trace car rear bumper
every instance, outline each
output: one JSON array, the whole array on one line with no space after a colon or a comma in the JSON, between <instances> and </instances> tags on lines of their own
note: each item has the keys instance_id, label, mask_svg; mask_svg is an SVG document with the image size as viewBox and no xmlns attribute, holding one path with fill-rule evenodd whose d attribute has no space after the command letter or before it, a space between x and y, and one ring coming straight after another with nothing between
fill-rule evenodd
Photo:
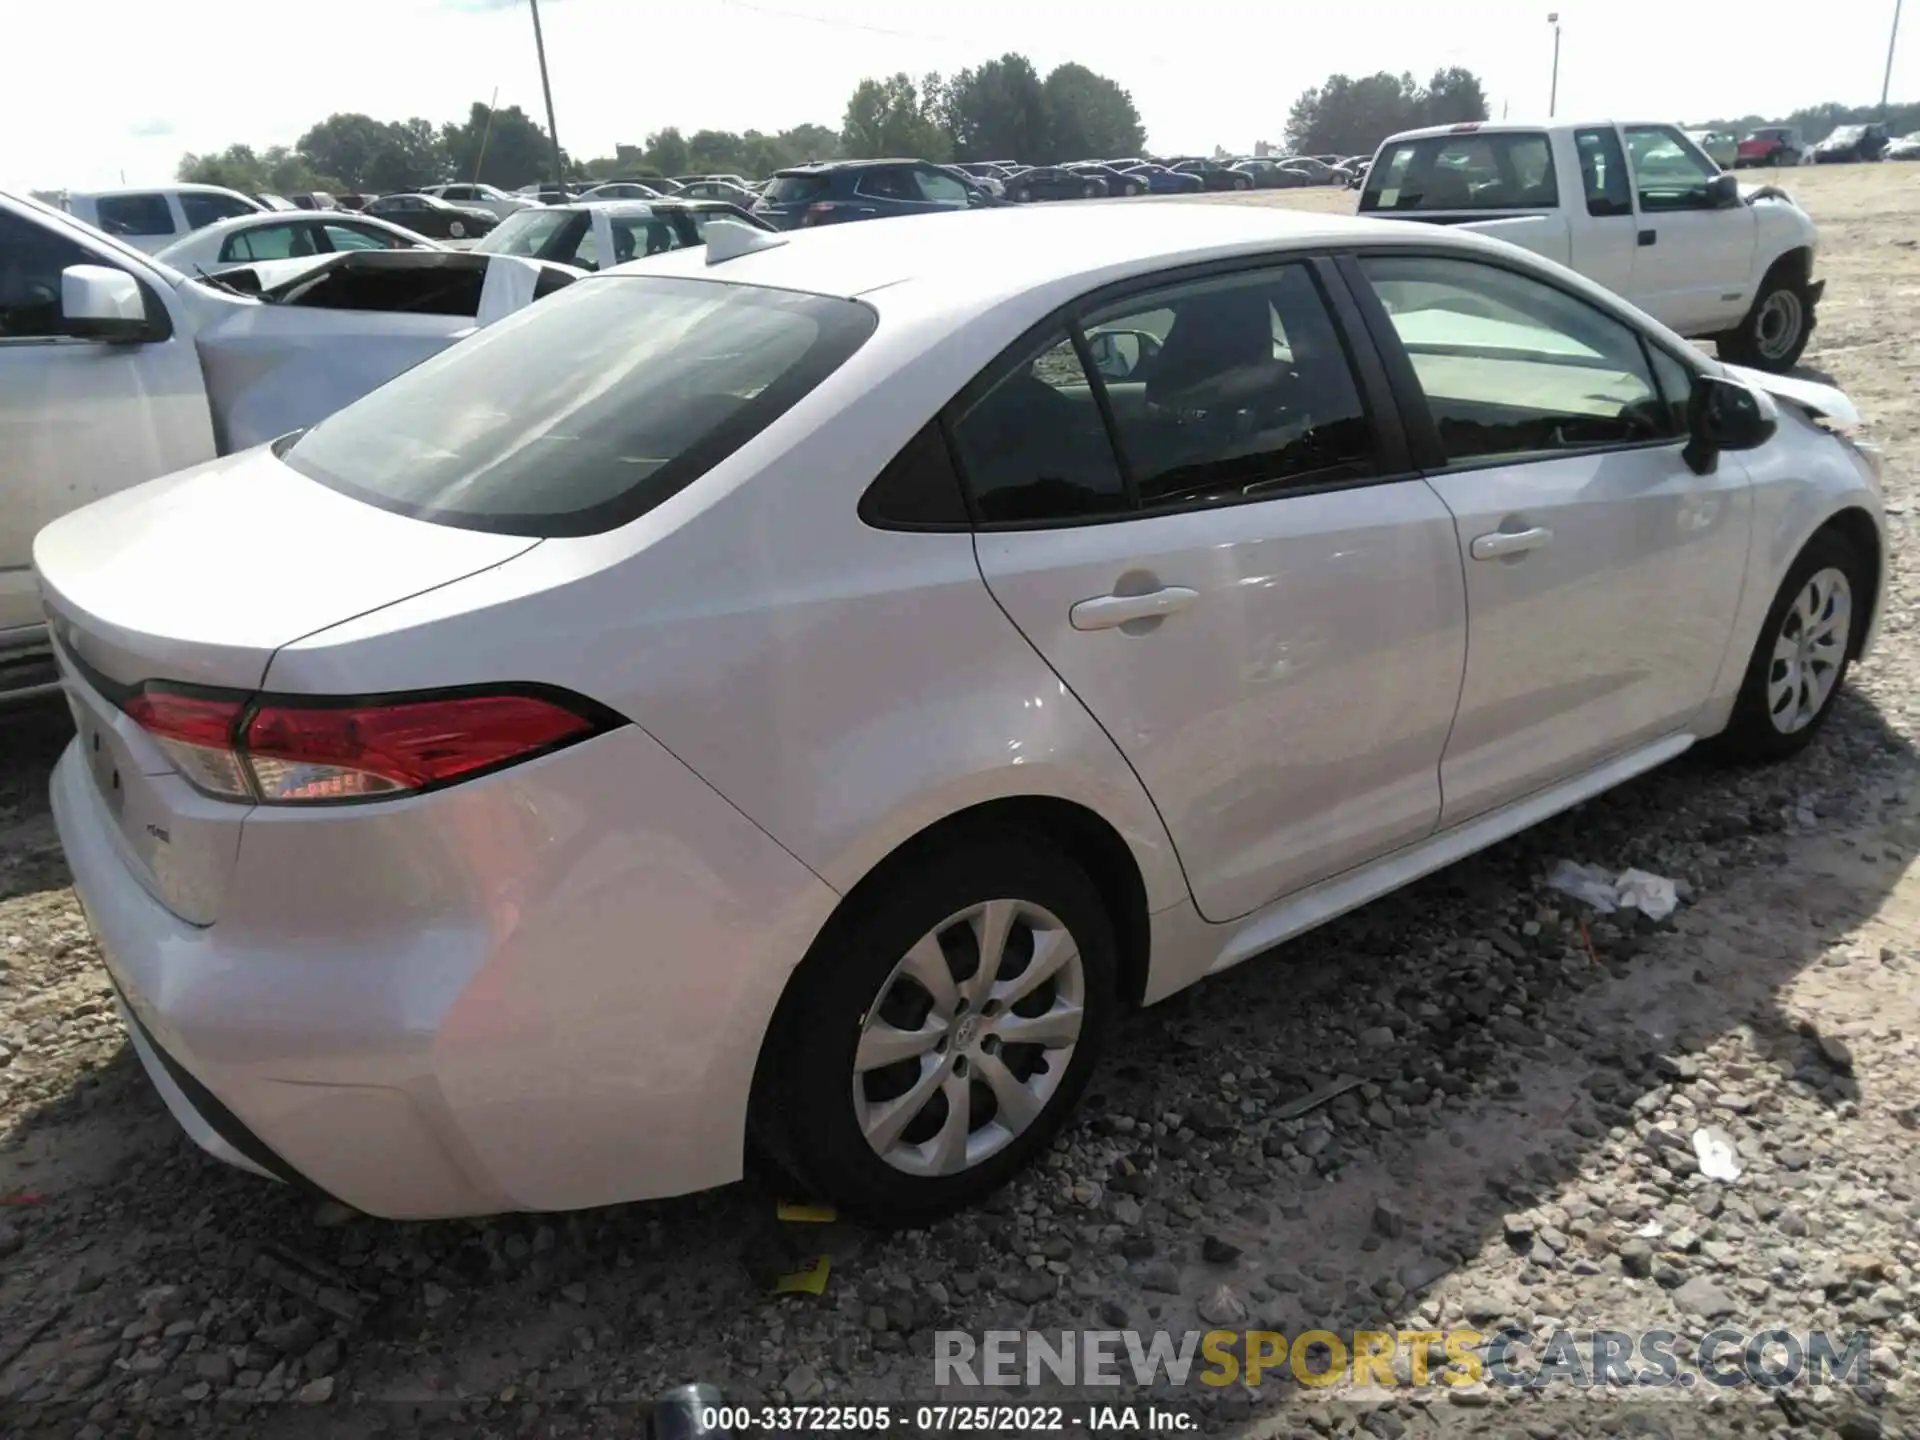
<instances>
[{"instance_id":1,"label":"car rear bumper","mask_svg":"<svg viewBox=\"0 0 1920 1440\"><path fill-rule=\"evenodd\" d=\"M53 772L52 807L76 887L149 1075L188 1136L220 1159L326 1193L370 1213L399 1219L574 1208L701 1190L739 1178L743 1164L746 1110L761 1042L787 978L838 896L640 731L627 726L580 746L440 794L379 806L251 813L224 910L209 927L181 921L140 885L112 843L111 820L79 752L71 746Z\"/></svg>"}]
</instances>

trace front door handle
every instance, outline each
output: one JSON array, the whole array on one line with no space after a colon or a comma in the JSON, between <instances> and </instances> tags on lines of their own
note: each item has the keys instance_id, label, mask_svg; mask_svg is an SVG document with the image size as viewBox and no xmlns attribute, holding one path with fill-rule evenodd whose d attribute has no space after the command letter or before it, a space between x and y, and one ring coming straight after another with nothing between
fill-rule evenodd
<instances>
[{"instance_id":1,"label":"front door handle","mask_svg":"<svg viewBox=\"0 0 1920 1440\"><path fill-rule=\"evenodd\" d=\"M1546 547L1554 539L1552 530L1545 527L1535 527L1516 532L1498 531L1477 537L1471 541L1470 552L1475 560L1491 560L1519 554Z\"/></svg>"},{"instance_id":2,"label":"front door handle","mask_svg":"<svg viewBox=\"0 0 1920 1440\"><path fill-rule=\"evenodd\" d=\"M1198 598L1198 591L1187 587L1169 586L1145 593L1132 595L1107 595L1080 601L1070 608L1070 622L1075 629L1085 631L1115 628L1137 621L1159 619L1184 609Z\"/></svg>"},{"instance_id":3,"label":"front door handle","mask_svg":"<svg viewBox=\"0 0 1920 1440\"><path fill-rule=\"evenodd\" d=\"M1651 247L1657 243L1657 231L1650 229L1638 231L1638 244L1642 247Z\"/></svg>"}]
</instances>

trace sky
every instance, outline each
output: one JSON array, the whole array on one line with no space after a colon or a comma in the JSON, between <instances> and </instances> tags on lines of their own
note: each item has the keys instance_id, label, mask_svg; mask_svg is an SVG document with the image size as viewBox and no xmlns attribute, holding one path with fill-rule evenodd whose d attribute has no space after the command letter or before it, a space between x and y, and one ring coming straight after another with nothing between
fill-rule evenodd
<instances>
[{"instance_id":1,"label":"sky","mask_svg":"<svg viewBox=\"0 0 1920 1440\"><path fill-rule=\"evenodd\" d=\"M1558 107L1561 117L1690 120L1878 99L1895 0L1821 0L1817 18L1789 6L1786 27L1720 0L1344 0L1337 6L1270 0L1185 0L1166 5L1080 0L543 0L541 8L559 135L569 154L585 159L664 127L776 131L808 120L837 127L850 91L865 76L955 70L1016 49L1044 71L1072 59L1110 76L1132 93L1156 152L1250 151L1258 140L1278 141L1293 98L1330 74L1468 67L1483 77L1496 118L1545 114L1554 52L1549 9L1558 2L1562 32ZM527 0L329 0L323 5L262 5L225 20L183 23L177 7L120 1L86 13L84 43L75 43L75 11L29 0L0 0L11 55L48 57L44 65L12 63L0 95L0 189L84 188L170 179L182 152L293 143L307 126L335 111L453 120L493 94L539 118L543 109ZM1893 68L1892 100L1920 99L1920 6Z\"/></svg>"}]
</instances>

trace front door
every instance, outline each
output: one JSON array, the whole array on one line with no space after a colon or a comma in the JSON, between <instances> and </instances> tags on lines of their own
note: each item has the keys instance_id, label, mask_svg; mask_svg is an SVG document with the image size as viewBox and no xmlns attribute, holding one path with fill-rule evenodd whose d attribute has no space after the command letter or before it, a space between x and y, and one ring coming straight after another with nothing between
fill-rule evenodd
<instances>
[{"instance_id":1,"label":"front door","mask_svg":"<svg viewBox=\"0 0 1920 1440\"><path fill-rule=\"evenodd\" d=\"M214 456L208 407L191 336L178 333L137 344L111 344L71 336L61 313L62 271L73 265L127 266L109 252L94 252L33 216L0 207L0 640L9 631L40 624L41 612L31 570L32 539L43 525L92 500ZM149 289L149 311L166 316L162 297Z\"/></svg>"},{"instance_id":2,"label":"front door","mask_svg":"<svg viewBox=\"0 0 1920 1440\"><path fill-rule=\"evenodd\" d=\"M1753 299L1751 284L1759 223L1752 208L1744 204L1717 206L1706 190L1719 169L1673 126L1624 126L1623 130L1634 173L1638 225L1631 296L1637 304L1682 334L1697 335L1732 326L1744 316Z\"/></svg>"},{"instance_id":3,"label":"front door","mask_svg":"<svg viewBox=\"0 0 1920 1440\"><path fill-rule=\"evenodd\" d=\"M1357 266L1402 342L1424 400L1424 412L1408 417L1418 445L1438 448L1428 480L1456 519L1471 631L1465 683L1441 771L1447 827L1571 776L1642 742L1684 729L1710 693L1725 656L1745 573L1751 503L1745 473L1733 456L1722 456L1715 474L1697 476L1681 459L1685 404L1693 373L1681 358L1645 347L1632 327L1542 280L1481 261L1428 255L1363 258Z\"/></svg>"},{"instance_id":4,"label":"front door","mask_svg":"<svg viewBox=\"0 0 1920 1440\"><path fill-rule=\"evenodd\" d=\"M1451 518L1434 493L1377 440L1312 269L1299 262L1150 286L1083 315L1084 351L1063 329L1009 359L976 398L963 397L953 434L982 523L975 542L982 573L999 604L1125 753L1166 822L1202 916L1219 922L1431 832L1439 817L1438 766L1464 667L1464 594ZM1095 374L1079 357L1099 353Z\"/></svg>"}]
</instances>

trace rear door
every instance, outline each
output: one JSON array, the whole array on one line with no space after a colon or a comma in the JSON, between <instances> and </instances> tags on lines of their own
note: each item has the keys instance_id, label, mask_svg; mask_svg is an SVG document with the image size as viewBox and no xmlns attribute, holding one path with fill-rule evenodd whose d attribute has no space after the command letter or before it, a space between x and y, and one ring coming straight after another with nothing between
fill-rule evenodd
<instances>
[{"instance_id":1,"label":"rear door","mask_svg":"<svg viewBox=\"0 0 1920 1440\"><path fill-rule=\"evenodd\" d=\"M1021 343L954 403L952 435L978 517L976 548L983 576L1003 609L1126 754L1165 819L1202 915L1220 922L1431 832L1440 814L1438 768L1464 665L1465 602L1452 520L1432 490L1410 471L1390 411L1361 398L1384 393L1368 352L1348 357L1317 265L1293 259L1240 270L1172 276L1091 302L1074 320Z\"/></svg>"},{"instance_id":2,"label":"rear door","mask_svg":"<svg viewBox=\"0 0 1920 1440\"><path fill-rule=\"evenodd\" d=\"M1645 344L1635 328L1533 275L1476 258L1398 253L1364 256L1348 269L1363 304L1371 304L1389 365L1406 391L1409 441L1456 522L1471 631L1464 685L1440 773L1448 827L1572 776L1643 743L1685 730L1710 693L1724 661L1745 576L1751 505L1746 473L1733 455L1722 456L1715 474L1697 475L1682 460L1684 414L1693 373L1685 360Z\"/></svg>"},{"instance_id":3,"label":"rear door","mask_svg":"<svg viewBox=\"0 0 1920 1440\"><path fill-rule=\"evenodd\" d=\"M1638 226L1632 293L1636 303L1672 328L1693 336L1735 324L1751 306L1758 220L1750 205L1716 206L1707 190L1719 169L1672 125L1630 125L1621 127L1632 165Z\"/></svg>"}]
</instances>

